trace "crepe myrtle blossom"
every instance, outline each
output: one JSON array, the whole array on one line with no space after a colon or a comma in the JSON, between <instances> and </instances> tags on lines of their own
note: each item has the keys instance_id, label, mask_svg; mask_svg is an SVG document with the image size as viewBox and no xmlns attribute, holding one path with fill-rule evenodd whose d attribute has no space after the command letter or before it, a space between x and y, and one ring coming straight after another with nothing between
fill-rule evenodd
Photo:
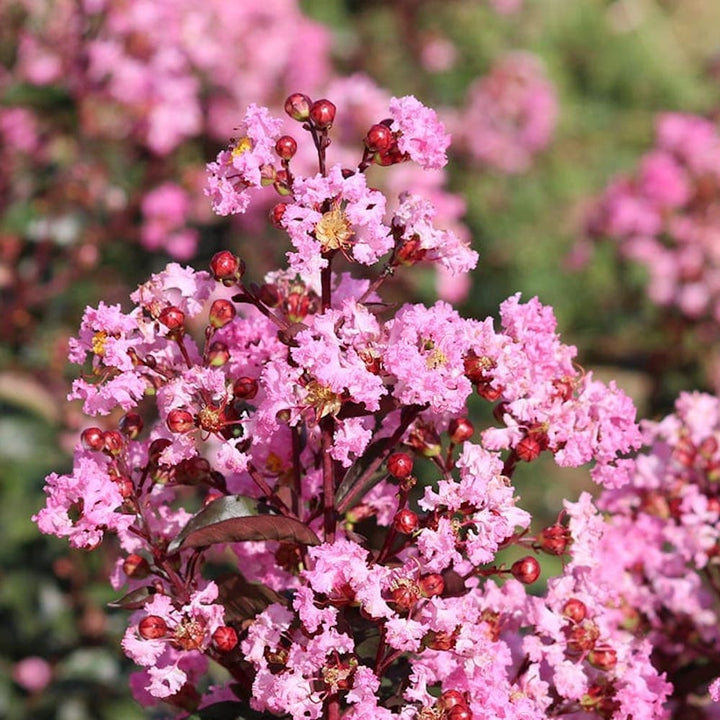
<instances>
[{"instance_id":1,"label":"crepe myrtle blossom","mask_svg":"<svg viewBox=\"0 0 720 720\"><path fill-rule=\"evenodd\" d=\"M637 601L615 577L625 566L600 560L615 527L595 506L589 493L563 503L553 524L541 523L524 508L514 478L519 463L531 463L547 450L561 466L594 463L595 479L615 489L632 474L619 471L640 439L631 402L615 385L604 385L575 366L576 349L561 342L552 308L516 294L501 305L499 321L463 319L448 303L389 305L383 285L423 258L462 274L475 264L475 252L433 226L434 208L418 195L404 194L392 212L381 192L367 187L364 171L374 163L437 165L447 145L433 114L409 98L391 101L393 119L367 136L354 168L327 162L336 106L295 92L285 106L316 154L317 170L304 175L295 169L287 141L274 145L276 125L261 108L250 108L243 129L248 141L235 158L225 198L213 197L219 211L251 204L268 166L274 167L273 189L282 200L271 221L291 239L290 267L248 283L243 262L227 250L215 254L208 273L172 264L132 293L130 309L105 304L86 310L78 337L70 343L71 359L87 370L72 392L96 418L81 434L71 475L47 477L47 504L35 516L40 529L88 550L116 534L120 551L111 578L121 596L114 605L133 611L121 647L141 669L131 680L133 695L144 706L162 702L178 714L231 712L306 719L469 720L488 716L540 720L550 717L664 720L671 686L652 664L649 640L626 626L625 602ZM664 539L683 548L683 560L712 564L714 536L680 542L718 515L701 493L678 490L684 526L669 527ZM701 430L712 403L684 401L697 458L713 455ZM472 394L494 420L475 428L467 407ZM208 662L224 667L225 685L207 687ZM340 260L351 271L336 273Z\"/></svg>"}]
</instances>

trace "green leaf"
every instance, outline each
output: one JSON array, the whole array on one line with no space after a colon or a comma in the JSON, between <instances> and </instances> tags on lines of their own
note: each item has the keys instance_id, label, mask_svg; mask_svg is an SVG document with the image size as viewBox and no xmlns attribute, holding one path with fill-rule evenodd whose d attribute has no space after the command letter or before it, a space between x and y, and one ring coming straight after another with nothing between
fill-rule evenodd
<instances>
[{"instance_id":1,"label":"green leaf","mask_svg":"<svg viewBox=\"0 0 720 720\"><path fill-rule=\"evenodd\" d=\"M257 582L249 582L240 574L233 573L221 576L215 580L218 590L218 600L224 606L226 621L241 623L246 620L253 618L265 609L269 605L275 603L287 605L287 600L269 587Z\"/></svg>"},{"instance_id":2,"label":"green leaf","mask_svg":"<svg viewBox=\"0 0 720 720\"><path fill-rule=\"evenodd\" d=\"M195 515L168 547L169 552L175 552L184 547L200 548L219 543L274 540L309 545L318 545L320 541L314 532L299 520L277 515L259 514L257 501L244 495L222 497L209 504Z\"/></svg>"},{"instance_id":3,"label":"green leaf","mask_svg":"<svg viewBox=\"0 0 720 720\"><path fill-rule=\"evenodd\" d=\"M108 607L130 610L134 610L141 609L151 598L155 591L152 586L144 586L126 594L117 600L108 603Z\"/></svg>"}]
</instances>

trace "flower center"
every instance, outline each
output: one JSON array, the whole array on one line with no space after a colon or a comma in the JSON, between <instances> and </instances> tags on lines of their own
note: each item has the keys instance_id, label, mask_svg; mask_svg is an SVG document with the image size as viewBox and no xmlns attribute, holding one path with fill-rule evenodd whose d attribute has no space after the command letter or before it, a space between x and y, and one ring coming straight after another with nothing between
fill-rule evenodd
<instances>
[{"instance_id":1,"label":"flower center","mask_svg":"<svg viewBox=\"0 0 720 720\"><path fill-rule=\"evenodd\" d=\"M323 252L347 249L350 245L349 240L354 233L350 228L350 223L342 209L334 209L325 213L315 226L315 234L317 239L321 244Z\"/></svg>"},{"instance_id":2,"label":"flower center","mask_svg":"<svg viewBox=\"0 0 720 720\"><path fill-rule=\"evenodd\" d=\"M91 345L93 353L97 356L100 357L104 356L105 352L105 345L108 337L106 331L98 331L93 336Z\"/></svg>"},{"instance_id":3,"label":"flower center","mask_svg":"<svg viewBox=\"0 0 720 720\"><path fill-rule=\"evenodd\" d=\"M252 149L252 142L249 137L246 136L239 139L234 145L231 151L231 154L233 158L237 157Z\"/></svg>"}]
</instances>

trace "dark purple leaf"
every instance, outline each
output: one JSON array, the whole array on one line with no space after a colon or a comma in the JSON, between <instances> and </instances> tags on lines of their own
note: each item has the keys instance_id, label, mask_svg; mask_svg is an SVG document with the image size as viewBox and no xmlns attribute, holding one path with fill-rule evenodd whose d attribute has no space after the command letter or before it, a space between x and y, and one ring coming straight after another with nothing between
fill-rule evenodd
<instances>
[{"instance_id":1,"label":"dark purple leaf","mask_svg":"<svg viewBox=\"0 0 720 720\"><path fill-rule=\"evenodd\" d=\"M218 599L225 609L225 617L226 621L240 624L244 621L253 618L261 612L269 605L274 603L287 604L286 599L270 588L260 583L247 581L241 574L226 574L216 579L215 582L218 588Z\"/></svg>"},{"instance_id":2,"label":"dark purple leaf","mask_svg":"<svg viewBox=\"0 0 720 720\"><path fill-rule=\"evenodd\" d=\"M134 610L141 609L151 598L155 591L152 586L144 586L128 593L119 599L108 603L108 607L130 610Z\"/></svg>"}]
</instances>

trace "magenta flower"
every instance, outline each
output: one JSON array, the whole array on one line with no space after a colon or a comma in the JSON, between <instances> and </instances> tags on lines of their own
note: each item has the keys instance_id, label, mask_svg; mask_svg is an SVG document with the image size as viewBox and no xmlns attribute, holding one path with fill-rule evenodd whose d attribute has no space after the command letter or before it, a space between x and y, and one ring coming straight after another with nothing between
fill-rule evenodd
<instances>
[{"instance_id":1,"label":"magenta flower","mask_svg":"<svg viewBox=\"0 0 720 720\"><path fill-rule=\"evenodd\" d=\"M409 157L425 169L437 169L443 167L447 162L446 151L450 144L451 138L437 117L435 111L425 106L413 96L405 96L401 98L393 97L390 101L390 114L393 120L393 130L399 133L398 146L401 152L407 153Z\"/></svg>"}]
</instances>

